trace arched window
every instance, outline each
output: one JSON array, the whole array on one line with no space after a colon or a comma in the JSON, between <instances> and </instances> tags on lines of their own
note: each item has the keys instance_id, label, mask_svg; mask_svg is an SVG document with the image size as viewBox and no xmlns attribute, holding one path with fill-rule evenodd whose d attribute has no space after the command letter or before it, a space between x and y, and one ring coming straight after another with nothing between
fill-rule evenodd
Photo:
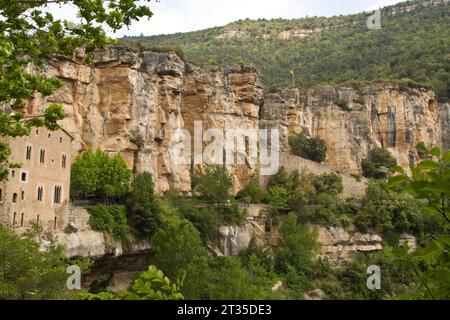
<instances>
[{"instance_id":1,"label":"arched window","mask_svg":"<svg viewBox=\"0 0 450 320\"><path fill-rule=\"evenodd\" d=\"M16 224L16 217L17 213L15 212L14 211L13 218L13 226L17 225Z\"/></svg>"},{"instance_id":2,"label":"arched window","mask_svg":"<svg viewBox=\"0 0 450 320\"><path fill-rule=\"evenodd\" d=\"M36 223L38 226L40 221L40 217L38 214L37 217Z\"/></svg>"},{"instance_id":3,"label":"arched window","mask_svg":"<svg viewBox=\"0 0 450 320\"><path fill-rule=\"evenodd\" d=\"M24 224L24 213L22 213L21 216L21 224L20 224L22 228Z\"/></svg>"},{"instance_id":4,"label":"arched window","mask_svg":"<svg viewBox=\"0 0 450 320\"><path fill-rule=\"evenodd\" d=\"M0 201L2 201L2 189L0 189Z\"/></svg>"},{"instance_id":5,"label":"arched window","mask_svg":"<svg viewBox=\"0 0 450 320\"><path fill-rule=\"evenodd\" d=\"M21 180L22 182L26 182L27 178L27 173L26 172L22 172L21 175Z\"/></svg>"},{"instance_id":6,"label":"arched window","mask_svg":"<svg viewBox=\"0 0 450 320\"><path fill-rule=\"evenodd\" d=\"M21 200L24 200L25 194L25 192L23 191L21 191Z\"/></svg>"},{"instance_id":7,"label":"arched window","mask_svg":"<svg viewBox=\"0 0 450 320\"><path fill-rule=\"evenodd\" d=\"M54 229L58 228L57 227L57 217L54 217Z\"/></svg>"},{"instance_id":8,"label":"arched window","mask_svg":"<svg viewBox=\"0 0 450 320\"><path fill-rule=\"evenodd\" d=\"M13 196L12 202L15 203L17 203L17 193L14 193Z\"/></svg>"}]
</instances>

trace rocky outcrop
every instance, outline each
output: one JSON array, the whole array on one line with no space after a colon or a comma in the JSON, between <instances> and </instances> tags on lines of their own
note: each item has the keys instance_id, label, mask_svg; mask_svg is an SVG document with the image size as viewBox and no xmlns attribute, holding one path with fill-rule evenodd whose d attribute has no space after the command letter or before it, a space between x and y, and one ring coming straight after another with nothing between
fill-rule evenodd
<instances>
[{"instance_id":1,"label":"rocky outcrop","mask_svg":"<svg viewBox=\"0 0 450 320\"><path fill-rule=\"evenodd\" d=\"M354 228L351 228L347 230L341 227L333 227L329 228L319 227L315 227L318 232L318 240L321 245L319 257L323 258L327 258L331 265L336 266L341 266L349 262L354 260L359 253L367 253L379 251L383 249L382 244L382 239L379 235L373 234L363 234L356 232Z\"/></svg>"},{"instance_id":2,"label":"rocky outcrop","mask_svg":"<svg viewBox=\"0 0 450 320\"><path fill-rule=\"evenodd\" d=\"M367 156L369 150L375 147L384 147L391 151L402 166L406 167L411 163L416 163L419 159L415 146L420 142L424 142L428 146L436 146L446 149L450 146L449 122L450 107L449 103L440 103L433 92L423 89L404 89L394 85L366 85L357 89L351 88L342 88L322 87L311 90L302 98L297 90L283 90L266 95L264 105L261 112L262 118L260 125L264 128L280 128L282 135L282 146L288 149L287 137L294 132L304 131L309 136L322 138L326 141L328 148L326 164L338 170L353 173L359 173L361 161Z\"/></svg>"}]
</instances>

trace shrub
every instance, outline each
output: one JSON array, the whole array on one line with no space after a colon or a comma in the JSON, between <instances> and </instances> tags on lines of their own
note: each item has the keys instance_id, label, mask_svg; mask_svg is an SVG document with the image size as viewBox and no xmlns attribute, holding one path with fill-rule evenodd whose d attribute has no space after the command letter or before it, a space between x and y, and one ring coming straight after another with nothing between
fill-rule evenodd
<instances>
[{"instance_id":1,"label":"shrub","mask_svg":"<svg viewBox=\"0 0 450 320\"><path fill-rule=\"evenodd\" d=\"M329 174L325 174L318 176L316 176L313 183L318 193L328 193L334 195L338 195L342 193L343 191L343 180L341 176L335 173L331 173Z\"/></svg>"},{"instance_id":2,"label":"shrub","mask_svg":"<svg viewBox=\"0 0 450 320\"><path fill-rule=\"evenodd\" d=\"M383 179L387 177L387 169L397 166L397 161L392 155L389 151L383 148L375 148L370 151L367 158L362 161L361 166L362 164L363 175L368 178Z\"/></svg>"},{"instance_id":3,"label":"shrub","mask_svg":"<svg viewBox=\"0 0 450 320\"><path fill-rule=\"evenodd\" d=\"M342 109L347 111L350 110L349 107L349 102L347 100L341 99L337 99L335 102L336 105Z\"/></svg>"},{"instance_id":4,"label":"shrub","mask_svg":"<svg viewBox=\"0 0 450 320\"><path fill-rule=\"evenodd\" d=\"M268 195L261 187L256 179L252 179L250 183L243 189L238 193L238 197L244 199L245 202L250 203L259 203L266 202L268 199Z\"/></svg>"},{"instance_id":5,"label":"shrub","mask_svg":"<svg viewBox=\"0 0 450 320\"><path fill-rule=\"evenodd\" d=\"M303 132L290 136L289 141L293 154L319 163L325 161L327 152L327 146L325 140L318 138L307 138Z\"/></svg>"},{"instance_id":6,"label":"shrub","mask_svg":"<svg viewBox=\"0 0 450 320\"><path fill-rule=\"evenodd\" d=\"M362 211L356 215L354 221L356 226L360 231L365 232L370 229L387 234L393 231L397 233L407 232L417 234L423 230L421 203L406 194L398 194L388 188L386 183L381 181L376 181L369 184L362 202Z\"/></svg>"},{"instance_id":7,"label":"shrub","mask_svg":"<svg viewBox=\"0 0 450 320\"><path fill-rule=\"evenodd\" d=\"M126 211L124 206L116 205L110 206L100 205L96 205L98 206L88 207L87 210L90 214L89 224L94 230L107 232L112 235L115 240L123 240L126 236L129 230L127 219Z\"/></svg>"}]
</instances>

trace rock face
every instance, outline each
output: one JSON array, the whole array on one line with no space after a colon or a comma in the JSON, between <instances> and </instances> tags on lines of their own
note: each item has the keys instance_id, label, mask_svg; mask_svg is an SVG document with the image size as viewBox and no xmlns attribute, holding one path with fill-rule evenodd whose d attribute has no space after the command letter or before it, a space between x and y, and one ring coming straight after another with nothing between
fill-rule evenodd
<instances>
[{"instance_id":1,"label":"rock face","mask_svg":"<svg viewBox=\"0 0 450 320\"><path fill-rule=\"evenodd\" d=\"M412 89L403 90L397 86L391 85L366 85L358 89L348 88L337 89L330 87L324 87L311 90L302 98L297 90L283 90L266 95L261 114L262 118L260 125L264 128L280 128L282 135L282 146L288 148L288 135L294 132L304 131L307 135L324 139L327 143L328 149L326 164L345 172L356 173L360 171L361 160L365 158L372 147L384 147L391 151L398 161L404 167L419 160L415 147L419 142L424 142L428 146L437 146L447 150L450 145L449 122L450 107L449 103L439 103L434 93L426 90Z\"/></svg>"},{"instance_id":2,"label":"rock face","mask_svg":"<svg viewBox=\"0 0 450 320\"><path fill-rule=\"evenodd\" d=\"M311 90L302 97L297 90L283 90L263 95L260 77L254 68L246 67L210 68L202 69L185 62L173 53L159 53L139 50L123 46L112 46L106 51L96 53L94 65L87 65L66 59L56 59L48 63L47 74L64 79L64 86L48 98L37 96L30 100L27 112L31 114L40 114L49 103L61 103L67 115L62 122L63 127L76 138L74 144L75 153L90 148L100 148L112 154L120 153L131 168L138 172L148 171L153 175L157 191L163 193L173 186L186 192L191 192L190 174L192 166L175 161L170 151L178 141L170 139L181 129L187 129L194 140L195 123L201 121L202 130L277 128L281 130L281 144L283 151L288 152L288 138L291 133L302 131L311 136L317 136L326 140L329 152L326 164L342 172L355 173L360 172L360 164L370 148L381 146L388 148L404 167L418 159L415 149L417 142L423 142L430 146L450 147L450 104L437 102L434 92L413 89L401 90L398 86L382 85L364 86L358 89L345 88L337 89L326 87ZM245 164L229 167L234 181L234 192L238 191L259 170L257 166L245 160ZM192 152L195 146L191 143Z\"/></svg>"},{"instance_id":3,"label":"rock face","mask_svg":"<svg viewBox=\"0 0 450 320\"><path fill-rule=\"evenodd\" d=\"M373 234L362 234L357 232L352 228L346 230L341 227L333 227L329 228L319 227L315 227L318 231L318 240L321 244L320 257L326 257L333 266L341 266L355 259L359 253L366 253L378 251L383 249L382 244L382 239L379 235Z\"/></svg>"},{"instance_id":4,"label":"rock face","mask_svg":"<svg viewBox=\"0 0 450 320\"><path fill-rule=\"evenodd\" d=\"M187 128L193 131L194 121L204 121L204 130L213 127L220 129L231 128L258 128L259 110L263 95L259 77L255 69L242 67L204 70L184 62L176 54L139 51L123 46L112 46L107 51L96 53L94 65L90 66L73 61L58 59L48 62L47 74L65 80L64 86L50 97L46 98L37 96L30 100L28 114L40 114L49 103L59 103L63 105L67 117L62 121L63 127L75 137L74 150L78 152L88 148L100 148L110 153L121 153L127 163L138 172L149 171L154 177L157 191L164 192L172 185L186 192L190 191L190 166L174 161L169 151L175 142L170 140L178 130ZM254 169L244 166L236 169L234 177L237 187L246 181Z\"/></svg>"}]
</instances>

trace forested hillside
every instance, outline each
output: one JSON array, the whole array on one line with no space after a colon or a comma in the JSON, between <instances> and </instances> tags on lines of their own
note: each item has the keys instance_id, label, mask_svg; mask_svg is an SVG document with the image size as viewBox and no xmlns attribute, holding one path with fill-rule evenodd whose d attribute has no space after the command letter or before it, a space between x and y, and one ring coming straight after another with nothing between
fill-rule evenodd
<instances>
[{"instance_id":1,"label":"forested hillside","mask_svg":"<svg viewBox=\"0 0 450 320\"><path fill-rule=\"evenodd\" d=\"M382 9L382 28L378 30L368 30L366 23L369 13L328 18L318 17L290 20L245 20L235 22L223 27L194 32L150 37L128 37L121 40L127 42L136 42L148 47L161 50L174 50L183 55L186 60L202 65L228 65L234 63L255 64L263 75L266 88L294 86L306 89L319 84L339 85L363 82L378 82L382 81L397 82L405 85L430 87L436 91L443 100L449 97L450 80L450 5L421 6L421 1L413 1ZM419 4L412 11L402 10L406 5Z\"/></svg>"}]
</instances>

